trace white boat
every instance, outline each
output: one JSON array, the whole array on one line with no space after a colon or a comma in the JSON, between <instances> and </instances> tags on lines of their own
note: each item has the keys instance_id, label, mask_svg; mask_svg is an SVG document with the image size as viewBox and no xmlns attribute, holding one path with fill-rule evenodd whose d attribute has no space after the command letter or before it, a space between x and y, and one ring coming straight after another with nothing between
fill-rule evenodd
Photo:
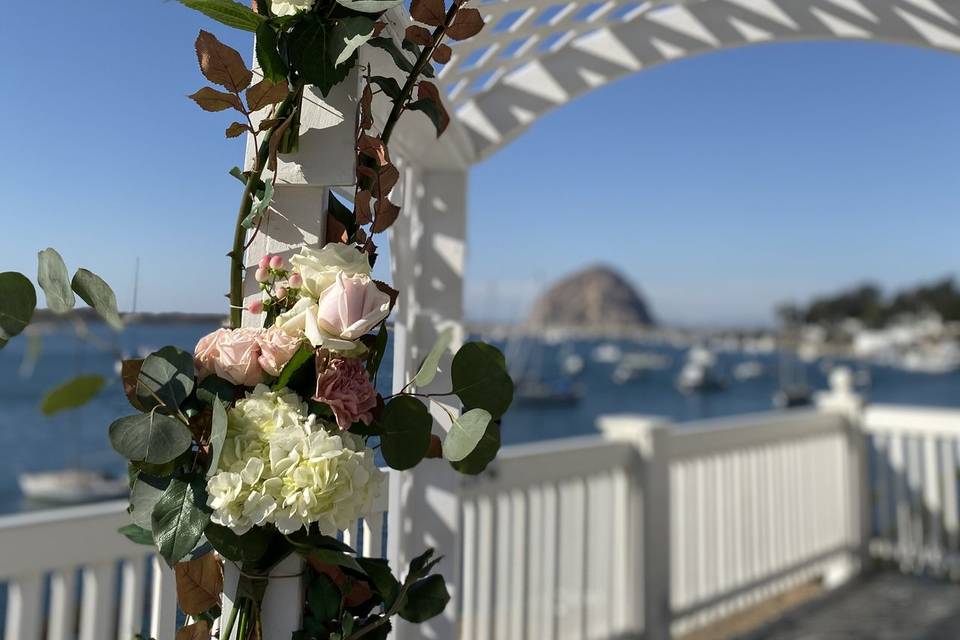
<instances>
[{"instance_id":1,"label":"white boat","mask_svg":"<svg viewBox=\"0 0 960 640\"><path fill-rule=\"evenodd\" d=\"M903 369L914 372L932 374L942 374L960 370L960 345L952 342L937 342L914 347L905 352L900 360L900 365Z\"/></svg>"},{"instance_id":2,"label":"white boat","mask_svg":"<svg viewBox=\"0 0 960 640\"><path fill-rule=\"evenodd\" d=\"M591 353L593 360L599 363L604 363L611 364L620 361L622 357L622 351L618 345L611 343L605 343L597 346Z\"/></svg>"},{"instance_id":3,"label":"white boat","mask_svg":"<svg viewBox=\"0 0 960 640\"><path fill-rule=\"evenodd\" d=\"M733 377L739 381L744 381L754 379L763 376L767 370L760 361L754 360L748 360L737 364L733 369Z\"/></svg>"},{"instance_id":4,"label":"white boat","mask_svg":"<svg viewBox=\"0 0 960 640\"><path fill-rule=\"evenodd\" d=\"M126 480L94 471L78 469L65 469L58 471L23 473L18 476L18 481L21 491L26 498L34 501L65 504L83 503L122 497L128 494L128 484Z\"/></svg>"},{"instance_id":5,"label":"white boat","mask_svg":"<svg viewBox=\"0 0 960 640\"><path fill-rule=\"evenodd\" d=\"M687 355L687 360L677 377L676 384L679 389L686 393L720 390L726 386L726 382L717 369L716 356L709 350L702 347L692 347Z\"/></svg>"},{"instance_id":6,"label":"white boat","mask_svg":"<svg viewBox=\"0 0 960 640\"><path fill-rule=\"evenodd\" d=\"M669 368L673 361L667 356L662 354L650 352L632 352L624 355L611 374L611 379L619 385L639 378L647 371L663 370Z\"/></svg>"},{"instance_id":7,"label":"white boat","mask_svg":"<svg viewBox=\"0 0 960 640\"><path fill-rule=\"evenodd\" d=\"M576 376L584 370L585 364L584 360L580 355L573 353L569 353L562 359L561 364L563 370L567 375Z\"/></svg>"}]
</instances>

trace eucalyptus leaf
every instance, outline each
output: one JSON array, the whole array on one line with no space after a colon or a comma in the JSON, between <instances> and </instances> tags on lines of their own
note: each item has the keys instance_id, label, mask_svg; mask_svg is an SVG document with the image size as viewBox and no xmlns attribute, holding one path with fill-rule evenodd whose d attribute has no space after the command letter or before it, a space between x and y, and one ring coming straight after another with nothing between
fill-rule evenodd
<instances>
[{"instance_id":1,"label":"eucalyptus leaf","mask_svg":"<svg viewBox=\"0 0 960 640\"><path fill-rule=\"evenodd\" d=\"M421 387L430 384L434 379L438 370L439 362L442 357L449 347L452 341L454 332L452 327L448 327L441 332L430 351L424 360L419 370L414 378L414 383L417 387Z\"/></svg>"},{"instance_id":2,"label":"eucalyptus leaf","mask_svg":"<svg viewBox=\"0 0 960 640\"><path fill-rule=\"evenodd\" d=\"M224 404L228 404L232 403L235 397L235 388L232 383L215 375L207 375L197 386L196 391L196 395L199 400L205 403L212 405L214 401L218 399Z\"/></svg>"},{"instance_id":3,"label":"eucalyptus leaf","mask_svg":"<svg viewBox=\"0 0 960 640\"><path fill-rule=\"evenodd\" d=\"M210 518L210 512L204 501L206 493L203 483L199 478L187 479L174 478L155 505L152 515L152 532L160 555L172 566L189 554L197 545Z\"/></svg>"},{"instance_id":4,"label":"eucalyptus leaf","mask_svg":"<svg viewBox=\"0 0 960 640\"><path fill-rule=\"evenodd\" d=\"M75 295L71 288L70 279L66 265L58 252L50 247L38 253L38 282L45 294L47 306L53 313L62 314L74 308L76 301Z\"/></svg>"},{"instance_id":5,"label":"eucalyptus leaf","mask_svg":"<svg viewBox=\"0 0 960 640\"><path fill-rule=\"evenodd\" d=\"M492 418L491 414L483 409L471 409L460 416L453 418L451 427L443 442L443 454L446 459L452 462L458 462L464 460L476 447L482 438Z\"/></svg>"},{"instance_id":6,"label":"eucalyptus leaf","mask_svg":"<svg viewBox=\"0 0 960 640\"><path fill-rule=\"evenodd\" d=\"M136 544L142 545L153 546L154 542L152 532L148 529L142 527L135 524L128 524L118 529L118 533L123 535Z\"/></svg>"},{"instance_id":7,"label":"eucalyptus leaf","mask_svg":"<svg viewBox=\"0 0 960 640\"><path fill-rule=\"evenodd\" d=\"M155 412L143 414L137 414L116 420L109 426L109 438L114 449L129 460L146 462L154 464L161 464L171 461L188 449L192 442L192 435L189 429L177 419Z\"/></svg>"},{"instance_id":8,"label":"eucalyptus leaf","mask_svg":"<svg viewBox=\"0 0 960 640\"><path fill-rule=\"evenodd\" d=\"M90 271L81 268L75 273L70 286L76 294L93 309L115 330L123 329L123 324L118 312L116 298L114 292L104 280Z\"/></svg>"},{"instance_id":9,"label":"eucalyptus leaf","mask_svg":"<svg viewBox=\"0 0 960 640\"><path fill-rule=\"evenodd\" d=\"M409 396L399 396L387 403L378 421L383 430L381 437L381 449L384 459L391 468L401 470L412 468L422 460L426 454L430 444L433 420L425 405L416 398Z\"/></svg>"},{"instance_id":10,"label":"eucalyptus leaf","mask_svg":"<svg viewBox=\"0 0 960 640\"><path fill-rule=\"evenodd\" d=\"M211 430L209 442L210 450L210 461L207 476L209 477L217 472L220 458L227 433L228 419L224 406L218 398L214 398L212 417Z\"/></svg>"},{"instance_id":11,"label":"eucalyptus leaf","mask_svg":"<svg viewBox=\"0 0 960 640\"><path fill-rule=\"evenodd\" d=\"M246 31L255 32L260 25L265 22L264 18L245 5L231 0L178 0L181 4L198 11L219 22L228 26Z\"/></svg>"},{"instance_id":12,"label":"eucalyptus leaf","mask_svg":"<svg viewBox=\"0 0 960 640\"><path fill-rule=\"evenodd\" d=\"M102 389L106 383L105 377L96 374L78 376L49 391L44 397L41 403L41 410L44 415L53 415L62 411L82 406L94 398Z\"/></svg>"},{"instance_id":13,"label":"eucalyptus leaf","mask_svg":"<svg viewBox=\"0 0 960 640\"><path fill-rule=\"evenodd\" d=\"M171 481L170 477L159 477L140 472L137 475L132 484L128 509L133 524L149 531L152 530L152 515L154 507Z\"/></svg>"},{"instance_id":14,"label":"eucalyptus leaf","mask_svg":"<svg viewBox=\"0 0 960 640\"><path fill-rule=\"evenodd\" d=\"M480 342L469 342L464 345L453 358L451 373L453 391L467 408L481 408L487 410L494 419L501 417L509 407L513 398L513 383L506 369L505 359L500 351L491 345Z\"/></svg>"},{"instance_id":15,"label":"eucalyptus leaf","mask_svg":"<svg viewBox=\"0 0 960 640\"><path fill-rule=\"evenodd\" d=\"M145 358L141 366L137 380L136 394L140 404L148 410L162 405L169 413L175 413L194 388L194 364L192 355L176 347L166 346Z\"/></svg>"},{"instance_id":16,"label":"eucalyptus leaf","mask_svg":"<svg viewBox=\"0 0 960 640\"><path fill-rule=\"evenodd\" d=\"M342 18L336 22L331 35L332 40L329 49L329 54L335 66L341 65L351 57L355 51L372 37L374 32L374 20L364 16L353 16Z\"/></svg>"},{"instance_id":17,"label":"eucalyptus leaf","mask_svg":"<svg viewBox=\"0 0 960 640\"><path fill-rule=\"evenodd\" d=\"M456 462L451 462L451 466L460 473L467 475L477 475L483 472L496 457L501 445L501 426L496 422L490 422L482 438L472 452L463 460Z\"/></svg>"},{"instance_id":18,"label":"eucalyptus leaf","mask_svg":"<svg viewBox=\"0 0 960 640\"><path fill-rule=\"evenodd\" d=\"M2 272L0 276L0 349L4 346L9 339L23 331L32 319L37 303L35 287L23 274L16 272Z\"/></svg>"}]
</instances>

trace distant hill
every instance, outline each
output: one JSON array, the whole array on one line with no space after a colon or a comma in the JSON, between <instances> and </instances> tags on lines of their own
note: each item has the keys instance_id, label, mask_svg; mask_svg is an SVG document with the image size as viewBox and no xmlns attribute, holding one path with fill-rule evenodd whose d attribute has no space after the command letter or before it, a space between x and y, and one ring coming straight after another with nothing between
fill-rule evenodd
<instances>
[{"instance_id":1,"label":"distant hill","mask_svg":"<svg viewBox=\"0 0 960 640\"><path fill-rule=\"evenodd\" d=\"M613 269L603 266L592 266L566 277L552 286L535 302L528 320L529 325L537 326L590 327L632 327L654 325L654 320L645 302L631 283Z\"/></svg>"}]
</instances>

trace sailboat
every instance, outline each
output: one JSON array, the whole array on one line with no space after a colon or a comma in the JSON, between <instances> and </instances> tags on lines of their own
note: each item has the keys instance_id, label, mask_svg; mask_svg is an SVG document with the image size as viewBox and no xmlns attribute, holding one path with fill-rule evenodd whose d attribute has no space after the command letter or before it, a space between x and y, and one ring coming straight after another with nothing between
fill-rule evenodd
<instances>
[{"instance_id":1,"label":"sailboat","mask_svg":"<svg viewBox=\"0 0 960 640\"><path fill-rule=\"evenodd\" d=\"M806 368L798 355L797 345L799 341L795 331L788 326L784 329L784 335L781 341L778 367L779 387L773 396L773 403L776 408L783 409L807 406L812 403L813 392L807 382Z\"/></svg>"}]
</instances>

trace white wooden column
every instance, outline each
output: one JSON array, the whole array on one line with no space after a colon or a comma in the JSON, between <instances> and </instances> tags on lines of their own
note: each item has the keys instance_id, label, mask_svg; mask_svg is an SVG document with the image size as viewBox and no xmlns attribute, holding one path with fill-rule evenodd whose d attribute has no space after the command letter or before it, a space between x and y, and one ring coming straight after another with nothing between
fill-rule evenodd
<instances>
[{"instance_id":1,"label":"white wooden column","mask_svg":"<svg viewBox=\"0 0 960 640\"><path fill-rule=\"evenodd\" d=\"M441 362L440 373L430 386L419 391L449 391L451 387L449 371L452 355L464 341L463 318L463 280L465 249L467 172L458 170L450 171L426 170L408 165L402 167L403 211L391 231L392 280L400 295L394 318L394 353L393 386L398 389L411 379L441 330L448 326L456 327L453 349ZM398 640L417 638L456 639L459 587L459 476L445 460L425 460L416 469L394 475L390 489L390 509L388 515L388 555L392 567L403 572L411 559L431 546L445 558L436 569L446 577L452 599L443 616L421 625L411 625L397 619L394 637ZM434 406L430 409L442 428L447 429L449 420L441 408Z\"/></svg>"}]
</instances>

